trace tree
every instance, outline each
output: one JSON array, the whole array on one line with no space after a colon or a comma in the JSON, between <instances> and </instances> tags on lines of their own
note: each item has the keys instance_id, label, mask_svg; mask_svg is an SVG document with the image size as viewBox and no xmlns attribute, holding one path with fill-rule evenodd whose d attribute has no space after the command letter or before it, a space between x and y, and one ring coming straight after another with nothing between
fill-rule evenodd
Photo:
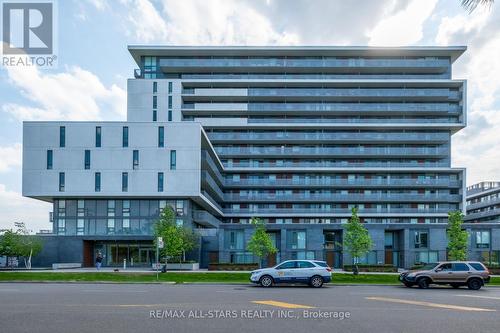
<instances>
[{"instance_id":1,"label":"tree","mask_svg":"<svg viewBox=\"0 0 500 333\"><path fill-rule=\"evenodd\" d=\"M448 213L448 252L449 260L467 260L468 236L467 231L462 229L463 221L463 215L461 211L456 211Z\"/></svg>"},{"instance_id":2,"label":"tree","mask_svg":"<svg viewBox=\"0 0 500 333\"><path fill-rule=\"evenodd\" d=\"M198 234L195 233L191 228L183 227L182 229L181 227L182 247L181 245L182 251L182 261L185 261L185 256L186 252L188 252L196 248L197 248L198 243L199 239Z\"/></svg>"},{"instance_id":3,"label":"tree","mask_svg":"<svg viewBox=\"0 0 500 333\"><path fill-rule=\"evenodd\" d=\"M28 230L23 222L16 222L15 225L17 229L16 231L6 230L0 241L0 254L10 257L23 257L25 266L27 269L31 269L31 265L32 257L37 255L42 249L43 244L40 238L30 234L30 230Z\"/></svg>"},{"instance_id":4,"label":"tree","mask_svg":"<svg viewBox=\"0 0 500 333\"><path fill-rule=\"evenodd\" d=\"M488 6L490 9L494 2L494 0L462 0L461 3L461 4L465 9L471 13L479 6Z\"/></svg>"},{"instance_id":5,"label":"tree","mask_svg":"<svg viewBox=\"0 0 500 333\"><path fill-rule=\"evenodd\" d=\"M167 264L168 257L178 257L182 254L183 248L183 241L182 232L181 228L176 225L175 218L175 212L171 207L167 206L162 210L159 218L156 222L154 226L154 245L157 246L158 236L163 238L164 247L159 250L160 256L165 257L165 264Z\"/></svg>"},{"instance_id":6,"label":"tree","mask_svg":"<svg viewBox=\"0 0 500 333\"><path fill-rule=\"evenodd\" d=\"M155 247L159 236L163 238L164 247L160 251L160 255L165 258L165 264L167 264L167 258L179 258L179 261L185 261L185 253L190 251L197 247L198 243L198 236L192 229L177 225L175 211L170 207L168 206L162 210L159 218L154 226L154 231L155 239L154 241Z\"/></svg>"},{"instance_id":7,"label":"tree","mask_svg":"<svg viewBox=\"0 0 500 333\"><path fill-rule=\"evenodd\" d=\"M266 233L265 224L261 219L257 218L251 218L251 224L255 226L255 230L252 236L247 245L247 249L259 258L259 267L263 266L262 265L262 259L269 255L277 252L277 248L273 244L270 235Z\"/></svg>"},{"instance_id":8,"label":"tree","mask_svg":"<svg viewBox=\"0 0 500 333\"><path fill-rule=\"evenodd\" d=\"M3 230L3 234L0 239L0 255L8 257L7 258L7 263L9 263L9 257L13 257L17 256L16 250L17 236L15 232L11 230Z\"/></svg>"},{"instance_id":9,"label":"tree","mask_svg":"<svg viewBox=\"0 0 500 333\"><path fill-rule=\"evenodd\" d=\"M353 261L354 267L353 273L356 275L358 274L358 261L360 257L361 257L370 251L373 245L373 243L367 229L365 227L361 222L357 214L357 209L355 206L352 210L352 215L347 224L345 228L344 241L344 246L345 248L351 256Z\"/></svg>"}]
</instances>

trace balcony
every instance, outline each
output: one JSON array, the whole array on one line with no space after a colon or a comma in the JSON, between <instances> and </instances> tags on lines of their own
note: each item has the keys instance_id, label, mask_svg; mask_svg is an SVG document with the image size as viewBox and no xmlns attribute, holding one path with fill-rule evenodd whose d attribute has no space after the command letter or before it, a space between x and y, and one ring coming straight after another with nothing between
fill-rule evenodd
<instances>
[{"instance_id":1,"label":"balcony","mask_svg":"<svg viewBox=\"0 0 500 333\"><path fill-rule=\"evenodd\" d=\"M217 228L219 227L220 221L211 214L206 211L199 210L195 210L194 212L193 210L193 221L199 224L206 226L206 227Z\"/></svg>"},{"instance_id":2,"label":"balcony","mask_svg":"<svg viewBox=\"0 0 500 333\"><path fill-rule=\"evenodd\" d=\"M370 72L377 71L401 71L407 73L417 72L415 73L442 73L448 71L450 64L449 59L361 59L357 58L345 59L328 58L310 59L294 59L263 57L261 58L232 58L227 59L215 58L209 58L199 59L165 58L161 59L159 64L161 68L169 72L206 72L229 71L236 68L240 70L247 70L255 72L269 71L271 69L280 69L288 72L314 70L321 69L327 72L346 72L349 68L353 71Z\"/></svg>"},{"instance_id":3,"label":"balcony","mask_svg":"<svg viewBox=\"0 0 500 333\"><path fill-rule=\"evenodd\" d=\"M336 193L332 194L322 193L318 194L292 193L287 194L283 193L279 194L261 193L238 194L224 193L224 201L229 202L260 202L264 203L269 202L343 202L347 203L362 202L372 203L377 202L417 202L421 203L426 202L451 202L456 203L461 202L461 195L439 194L415 194L403 193L381 194L360 194L350 193L344 194Z\"/></svg>"},{"instance_id":4,"label":"balcony","mask_svg":"<svg viewBox=\"0 0 500 333\"><path fill-rule=\"evenodd\" d=\"M495 205L500 204L500 197L499 197L492 199L479 202L468 205L467 206L467 211L468 211L484 207L491 206ZM499 211L500 213L500 208Z\"/></svg>"},{"instance_id":5,"label":"balcony","mask_svg":"<svg viewBox=\"0 0 500 333\"><path fill-rule=\"evenodd\" d=\"M320 132L316 133L300 132L272 132L266 133L250 132L246 133L230 132L210 132L208 135L212 143L230 141L233 143L250 141L255 142L301 142L305 141L318 142L324 141L329 142L342 142L346 143L355 142L407 142L446 143L450 138L449 133L360 133L354 132L350 133L342 132Z\"/></svg>"},{"instance_id":6,"label":"balcony","mask_svg":"<svg viewBox=\"0 0 500 333\"><path fill-rule=\"evenodd\" d=\"M264 214L271 216L296 216L302 214L322 216L335 215L345 216L347 217L351 216L351 211L347 208L252 208L243 208L237 209L227 208L223 210L225 216L258 216ZM425 209L411 208L365 208L359 210L359 215L364 215L371 214L375 215L380 214L412 214L418 216L425 214L441 214L446 215L452 209L442 208Z\"/></svg>"},{"instance_id":7,"label":"balcony","mask_svg":"<svg viewBox=\"0 0 500 333\"><path fill-rule=\"evenodd\" d=\"M284 161L281 163L266 161L258 162L254 160L252 164L250 161L241 161L238 163L224 163L226 170L230 171L236 169L241 169L278 168L294 168L298 169L303 168L340 168L344 169L349 168L418 168L441 167L449 167L449 163L446 161L436 161L414 162L410 161L400 162L393 161L383 162L373 162L368 160L361 162L333 161L327 160L320 160L316 161Z\"/></svg>"},{"instance_id":8,"label":"balcony","mask_svg":"<svg viewBox=\"0 0 500 333\"><path fill-rule=\"evenodd\" d=\"M469 213L465 216L464 221L468 221L489 217L497 217L497 219L500 223L500 209L492 209L490 210L473 213ZM488 222L492 222L494 221L490 221Z\"/></svg>"},{"instance_id":9,"label":"balcony","mask_svg":"<svg viewBox=\"0 0 500 333\"><path fill-rule=\"evenodd\" d=\"M348 187L395 187L399 186L424 187L451 187L456 188L461 186L461 182L457 180L441 179L356 179L352 180L346 179L313 179L309 178L289 179L243 179L235 180L230 177L226 177L225 182L225 187L231 187L235 188L242 187L253 187L264 188L269 187L273 188L278 187Z\"/></svg>"},{"instance_id":10,"label":"balcony","mask_svg":"<svg viewBox=\"0 0 500 333\"><path fill-rule=\"evenodd\" d=\"M406 147L402 148L396 147L364 147L352 148L330 147L304 147L296 146L294 147L215 147L217 154L224 157L246 157L254 155L269 157L297 156L300 157L316 157L321 156L330 157L337 156L341 157L346 156L374 157L389 156L422 156L445 157L449 155L449 150L445 147Z\"/></svg>"}]
</instances>

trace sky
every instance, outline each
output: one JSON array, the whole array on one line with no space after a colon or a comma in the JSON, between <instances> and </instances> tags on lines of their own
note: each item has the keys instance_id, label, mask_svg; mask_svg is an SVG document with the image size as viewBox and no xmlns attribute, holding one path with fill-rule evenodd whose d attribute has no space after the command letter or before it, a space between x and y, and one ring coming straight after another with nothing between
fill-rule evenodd
<instances>
[{"instance_id":1,"label":"sky","mask_svg":"<svg viewBox=\"0 0 500 333\"><path fill-rule=\"evenodd\" d=\"M137 67L127 51L127 44L208 45L347 45L365 46L465 45L469 50L453 64L453 79L468 79L467 88L468 126L452 137L452 167L467 167L467 185L486 180L500 180L500 18L500 4L477 9L471 14L462 8L459 0L234 0L56 0L58 11L58 67L54 69L38 69L34 67L0 67L0 228L12 228L14 222L21 221L34 231L51 228L49 221L50 204L32 199L22 197L22 121L33 120L126 120L126 79L133 77L133 69Z\"/></svg>"}]
</instances>

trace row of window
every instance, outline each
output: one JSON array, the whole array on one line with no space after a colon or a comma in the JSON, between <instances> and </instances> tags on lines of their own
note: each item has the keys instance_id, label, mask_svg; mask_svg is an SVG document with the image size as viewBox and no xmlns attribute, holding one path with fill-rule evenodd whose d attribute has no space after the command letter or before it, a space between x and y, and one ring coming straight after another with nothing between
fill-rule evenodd
<instances>
[{"instance_id":1,"label":"row of window","mask_svg":"<svg viewBox=\"0 0 500 333\"><path fill-rule=\"evenodd\" d=\"M122 131L122 147L129 147L129 126L123 126ZM102 143L102 129L100 126L96 126L95 131L95 147L101 147ZM165 143L164 135L165 131L163 126L158 126L158 147L164 147ZM65 126L60 126L59 145L61 147L65 147L65 138L66 130Z\"/></svg>"},{"instance_id":2,"label":"row of window","mask_svg":"<svg viewBox=\"0 0 500 333\"><path fill-rule=\"evenodd\" d=\"M164 172L158 172L157 177L157 192L164 192ZM95 192L101 192L101 172L94 172L94 178ZM122 172L122 192L128 192L128 172ZM65 192L65 173L60 171L59 176L59 192Z\"/></svg>"},{"instance_id":3,"label":"row of window","mask_svg":"<svg viewBox=\"0 0 500 333\"><path fill-rule=\"evenodd\" d=\"M158 95L154 95L158 93L158 82L154 80L153 85L153 98L152 102L153 110L153 121L157 121L158 115ZM171 94L172 94L173 89L172 82L168 82L168 117L168 121L172 121L172 116L173 98Z\"/></svg>"},{"instance_id":4,"label":"row of window","mask_svg":"<svg viewBox=\"0 0 500 333\"><path fill-rule=\"evenodd\" d=\"M84 169L88 170L91 166L91 150L84 150ZM47 170L53 169L53 150L47 150L47 155L46 166ZM133 150L133 156L132 160L133 160L132 166L133 170L137 170L139 167L139 150ZM176 170L176 150L170 150L170 170ZM159 143L163 148L163 139Z\"/></svg>"}]
</instances>

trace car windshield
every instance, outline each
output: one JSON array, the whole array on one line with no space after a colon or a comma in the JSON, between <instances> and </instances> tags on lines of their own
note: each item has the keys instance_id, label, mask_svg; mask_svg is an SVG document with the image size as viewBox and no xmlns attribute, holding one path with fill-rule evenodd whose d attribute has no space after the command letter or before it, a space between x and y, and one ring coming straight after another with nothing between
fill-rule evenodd
<instances>
[{"instance_id":1,"label":"car windshield","mask_svg":"<svg viewBox=\"0 0 500 333\"><path fill-rule=\"evenodd\" d=\"M437 263L428 263L424 265L421 269L424 270L430 270L434 268L439 264Z\"/></svg>"}]
</instances>

